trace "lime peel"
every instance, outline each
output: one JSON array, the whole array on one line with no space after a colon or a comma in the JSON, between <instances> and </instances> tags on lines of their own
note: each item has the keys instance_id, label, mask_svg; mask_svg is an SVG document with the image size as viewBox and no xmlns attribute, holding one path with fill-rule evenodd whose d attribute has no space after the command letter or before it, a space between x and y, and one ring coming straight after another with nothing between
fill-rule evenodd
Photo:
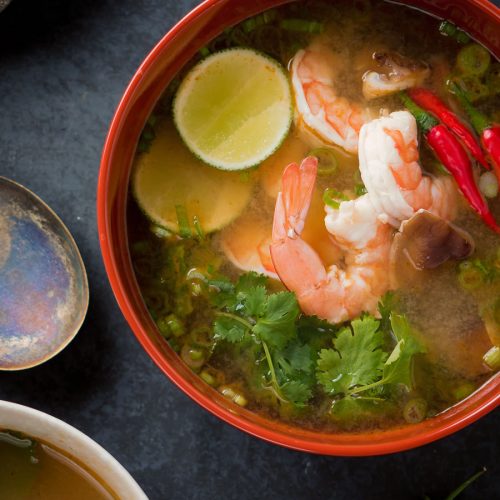
<instances>
[{"instance_id":1,"label":"lime peel","mask_svg":"<svg viewBox=\"0 0 500 500\"><path fill-rule=\"evenodd\" d=\"M285 69L276 61L261 53L245 48L234 48L215 53L205 58L188 73L180 85L174 101L174 122L185 144L196 156L209 165L226 170L241 170L258 165L275 151L287 136L292 120L292 101L290 83Z\"/></svg>"}]
</instances>

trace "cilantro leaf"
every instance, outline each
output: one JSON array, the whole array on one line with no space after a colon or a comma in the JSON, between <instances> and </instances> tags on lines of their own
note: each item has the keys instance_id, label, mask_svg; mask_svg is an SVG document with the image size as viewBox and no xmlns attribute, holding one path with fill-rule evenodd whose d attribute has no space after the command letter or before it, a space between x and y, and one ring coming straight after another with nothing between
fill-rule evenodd
<instances>
[{"instance_id":1,"label":"cilantro leaf","mask_svg":"<svg viewBox=\"0 0 500 500\"><path fill-rule=\"evenodd\" d=\"M207 280L207 284L209 285L210 299L213 305L221 309L226 309L229 311L234 311L238 302L235 292L235 286L228 279L222 278Z\"/></svg>"},{"instance_id":2,"label":"cilantro leaf","mask_svg":"<svg viewBox=\"0 0 500 500\"><path fill-rule=\"evenodd\" d=\"M411 389L413 385L412 376L412 369L413 355L425 352L424 348L416 339L406 318L401 315L392 314L390 319L392 329L395 336L398 341L396 345L386 361L383 372L383 379L385 384L390 383L402 383Z\"/></svg>"},{"instance_id":3,"label":"cilantro leaf","mask_svg":"<svg viewBox=\"0 0 500 500\"><path fill-rule=\"evenodd\" d=\"M303 343L307 343L316 354L320 349L331 345L332 340L336 335L339 329L339 327L330 323L325 320L320 319L316 316L309 316L301 315L297 322L298 337Z\"/></svg>"},{"instance_id":4,"label":"cilantro leaf","mask_svg":"<svg viewBox=\"0 0 500 500\"><path fill-rule=\"evenodd\" d=\"M267 292L264 286L259 285L245 292L239 292L238 297L242 303L241 312L244 312L246 315L258 317L263 315L265 312L267 304Z\"/></svg>"},{"instance_id":5,"label":"cilantro leaf","mask_svg":"<svg viewBox=\"0 0 500 500\"><path fill-rule=\"evenodd\" d=\"M239 342L243 339L245 335L249 328L242 322L235 318L228 316L219 316L214 323L214 339L218 340L222 339L234 343Z\"/></svg>"},{"instance_id":6,"label":"cilantro leaf","mask_svg":"<svg viewBox=\"0 0 500 500\"><path fill-rule=\"evenodd\" d=\"M313 367L312 352L310 346L301 344L297 341L292 341L282 352L281 360L286 361L288 368L287 372L291 373L294 371L301 371L305 373L310 373ZM280 360L279 363L281 365Z\"/></svg>"},{"instance_id":7,"label":"cilantro leaf","mask_svg":"<svg viewBox=\"0 0 500 500\"><path fill-rule=\"evenodd\" d=\"M265 288L267 281L267 276L252 271L244 274L240 276L236 285L236 294L247 294L251 292L254 288L260 286Z\"/></svg>"},{"instance_id":8,"label":"cilantro leaf","mask_svg":"<svg viewBox=\"0 0 500 500\"><path fill-rule=\"evenodd\" d=\"M317 380L329 394L348 394L350 390L357 386L367 385L376 381L381 375L387 355L381 348L383 341L379 328L379 322L372 317L368 316L351 322L351 328L347 327L342 329L334 343L335 349L321 349L317 364Z\"/></svg>"},{"instance_id":9,"label":"cilantro leaf","mask_svg":"<svg viewBox=\"0 0 500 500\"><path fill-rule=\"evenodd\" d=\"M298 303L294 293L290 292L280 292L268 296L266 312L257 322L253 329L253 331L258 338L274 348L281 349L296 335L296 331L295 322L299 313Z\"/></svg>"},{"instance_id":10,"label":"cilantro leaf","mask_svg":"<svg viewBox=\"0 0 500 500\"><path fill-rule=\"evenodd\" d=\"M281 385L280 390L281 394L289 401L298 406L304 406L306 402L310 399L312 395L312 391L310 387L306 384L300 381L295 380L291 380Z\"/></svg>"}]
</instances>

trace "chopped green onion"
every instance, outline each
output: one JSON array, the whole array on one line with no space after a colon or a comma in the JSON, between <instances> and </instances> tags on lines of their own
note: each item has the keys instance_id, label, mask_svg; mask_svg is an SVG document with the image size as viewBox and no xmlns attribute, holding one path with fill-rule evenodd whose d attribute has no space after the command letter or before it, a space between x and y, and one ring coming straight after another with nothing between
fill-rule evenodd
<instances>
[{"instance_id":1,"label":"chopped green onion","mask_svg":"<svg viewBox=\"0 0 500 500\"><path fill-rule=\"evenodd\" d=\"M491 56L487 49L476 43L472 43L462 48L457 56L456 63L458 69L461 73L479 77L485 74L489 67L490 66Z\"/></svg>"},{"instance_id":2,"label":"chopped green onion","mask_svg":"<svg viewBox=\"0 0 500 500\"><path fill-rule=\"evenodd\" d=\"M241 394L236 391L232 388L228 386L223 386L219 388L219 392L226 398L231 400L237 404L242 407L244 407L247 405L247 401L245 397Z\"/></svg>"},{"instance_id":3,"label":"chopped green onion","mask_svg":"<svg viewBox=\"0 0 500 500\"><path fill-rule=\"evenodd\" d=\"M204 354L202 350L194 348L190 348L189 353L190 358L194 361L201 360Z\"/></svg>"},{"instance_id":4,"label":"chopped green onion","mask_svg":"<svg viewBox=\"0 0 500 500\"><path fill-rule=\"evenodd\" d=\"M323 23L315 21L310 21L302 19L285 19L279 22L280 29L281 28L288 31L308 33L315 34L319 34L323 32L324 27Z\"/></svg>"},{"instance_id":5,"label":"chopped green onion","mask_svg":"<svg viewBox=\"0 0 500 500\"><path fill-rule=\"evenodd\" d=\"M428 406L426 400L422 398L415 398L408 401L405 406L403 410L403 415L406 422L414 424L414 423L418 423L424 420L427 414L427 410Z\"/></svg>"},{"instance_id":6,"label":"chopped green onion","mask_svg":"<svg viewBox=\"0 0 500 500\"><path fill-rule=\"evenodd\" d=\"M479 268L470 261L463 261L459 266L459 273L458 280L462 287L466 290L473 290L478 288L482 284L484 280L483 273Z\"/></svg>"},{"instance_id":7,"label":"chopped green onion","mask_svg":"<svg viewBox=\"0 0 500 500\"><path fill-rule=\"evenodd\" d=\"M170 314L165 320L167 325L171 332L174 336L178 337L182 336L185 332L185 330L183 322L174 314Z\"/></svg>"},{"instance_id":8,"label":"chopped green onion","mask_svg":"<svg viewBox=\"0 0 500 500\"><path fill-rule=\"evenodd\" d=\"M188 344L184 344L181 350L181 357L184 362L191 368L196 370L202 367L206 360L206 356L205 352L201 349L195 348Z\"/></svg>"},{"instance_id":9,"label":"chopped green onion","mask_svg":"<svg viewBox=\"0 0 500 500\"><path fill-rule=\"evenodd\" d=\"M493 346L484 354L483 359L484 363L491 369L496 371L500 369L500 346Z\"/></svg>"},{"instance_id":10,"label":"chopped green onion","mask_svg":"<svg viewBox=\"0 0 500 500\"><path fill-rule=\"evenodd\" d=\"M168 238L172 236L172 233L167 229L161 226L154 224L150 227L151 232L158 238L161 239Z\"/></svg>"},{"instance_id":11,"label":"chopped green onion","mask_svg":"<svg viewBox=\"0 0 500 500\"><path fill-rule=\"evenodd\" d=\"M188 238L192 237L191 229L189 225L189 221L186 208L182 205L175 205L176 212L179 231L180 236L183 238Z\"/></svg>"},{"instance_id":12,"label":"chopped green onion","mask_svg":"<svg viewBox=\"0 0 500 500\"><path fill-rule=\"evenodd\" d=\"M332 188L327 188L324 192L323 197L323 201L326 205L331 207L335 209L338 209L340 205L340 202L344 201L348 201L349 199L345 194Z\"/></svg>"},{"instance_id":13,"label":"chopped green onion","mask_svg":"<svg viewBox=\"0 0 500 500\"><path fill-rule=\"evenodd\" d=\"M205 46L200 49L199 50L199 54L203 57L205 57L211 54L211 52L209 48Z\"/></svg>"},{"instance_id":14,"label":"chopped green onion","mask_svg":"<svg viewBox=\"0 0 500 500\"><path fill-rule=\"evenodd\" d=\"M200 374L200 376L208 385L215 386L216 382L216 381L215 377L206 370L203 370Z\"/></svg>"},{"instance_id":15,"label":"chopped green onion","mask_svg":"<svg viewBox=\"0 0 500 500\"><path fill-rule=\"evenodd\" d=\"M487 198L494 198L498 195L499 189L498 181L494 173L490 171L485 172L480 176L478 184L479 188L483 195Z\"/></svg>"},{"instance_id":16,"label":"chopped green onion","mask_svg":"<svg viewBox=\"0 0 500 500\"><path fill-rule=\"evenodd\" d=\"M191 336L193 340L193 344L204 347L210 348L213 344L213 338L212 333L213 333L212 329L207 326L201 326L196 328L191 332Z\"/></svg>"},{"instance_id":17,"label":"chopped green onion","mask_svg":"<svg viewBox=\"0 0 500 500\"><path fill-rule=\"evenodd\" d=\"M320 147L312 150L306 156L313 156L317 158L318 162L318 169L317 173L321 176L326 176L334 174L337 170L338 166L338 162L333 148L324 147Z\"/></svg>"},{"instance_id":18,"label":"chopped green onion","mask_svg":"<svg viewBox=\"0 0 500 500\"><path fill-rule=\"evenodd\" d=\"M469 43L470 39L469 35L457 27L452 23L446 20L442 21L439 27L439 30L442 35L447 36L456 40L459 44L464 44Z\"/></svg>"},{"instance_id":19,"label":"chopped green onion","mask_svg":"<svg viewBox=\"0 0 500 500\"><path fill-rule=\"evenodd\" d=\"M355 195L359 197L367 193L367 190L364 184L362 183L358 183L360 184L356 184L354 188Z\"/></svg>"},{"instance_id":20,"label":"chopped green onion","mask_svg":"<svg viewBox=\"0 0 500 500\"><path fill-rule=\"evenodd\" d=\"M165 318L160 318L157 322L157 326L160 331L161 335L166 338L169 338L171 334L171 331Z\"/></svg>"},{"instance_id":21,"label":"chopped green onion","mask_svg":"<svg viewBox=\"0 0 500 500\"><path fill-rule=\"evenodd\" d=\"M464 399L474 392L476 388L474 384L470 382L465 382L457 387L453 392L453 395L456 401L460 401Z\"/></svg>"},{"instance_id":22,"label":"chopped green onion","mask_svg":"<svg viewBox=\"0 0 500 500\"><path fill-rule=\"evenodd\" d=\"M470 75L450 75L447 80L446 84L451 92L457 94L457 89L463 93L468 101L474 102L487 97L490 95L490 90L478 77Z\"/></svg>"},{"instance_id":23,"label":"chopped green onion","mask_svg":"<svg viewBox=\"0 0 500 500\"><path fill-rule=\"evenodd\" d=\"M157 326L161 333L163 337L168 338L172 336L179 337L184 334L184 324L173 314L168 315L168 316L161 318L157 321Z\"/></svg>"},{"instance_id":24,"label":"chopped green onion","mask_svg":"<svg viewBox=\"0 0 500 500\"><path fill-rule=\"evenodd\" d=\"M245 33L249 33L255 30L257 27L265 25L270 23L276 19L277 13L273 8L269 10L264 12L256 16L250 18L244 21L243 21L241 25Z\"/></svg>"},{"instance_id":25,"label":"chopped green onion","mask_svg":"<svg viewBox=\"0 0 500 500\"><path fill-rule=\"evenodd\" d=\"M204 240L205 238L205 234L201 226L198 216L195 215L193 218L193 225L195 229L197 235L200 240Z\"/></svg>"}]
</instances>

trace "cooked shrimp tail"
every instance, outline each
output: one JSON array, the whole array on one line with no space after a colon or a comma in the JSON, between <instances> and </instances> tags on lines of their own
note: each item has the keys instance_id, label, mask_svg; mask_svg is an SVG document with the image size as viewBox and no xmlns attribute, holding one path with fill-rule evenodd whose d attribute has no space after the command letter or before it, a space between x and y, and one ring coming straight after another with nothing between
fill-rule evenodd
<instances>
[{"instance_id":1,"label":"cooked shrimp tail","mask_svg":"<svg viewBox=\"0 0 500 500\"><path fill-rule=\"evenodd\" d=\"M385 269L389 252L391 232L389 226L379 223L373 215L373 207L367 211L352 208L358 219L361 214L362 221L351 221L353 225L369 223L375 225L367 249L359 250L351 244L345 246L346 269L334 265L327 269L317 253L301 236L314 189L317 167L317 159L309 157L304 160L300 166L292 164L288 166L283 175L283 187L277 198L274 219L271 254L276 272L285 286L296 294L300 307L305 314L314 315L335 323L354 317L365 311L376 313L376 306L381 290L385 290L388 286ZM370 202L365 196L357 200L346 203L357 205Z\"/></svg>"}]
</instances>

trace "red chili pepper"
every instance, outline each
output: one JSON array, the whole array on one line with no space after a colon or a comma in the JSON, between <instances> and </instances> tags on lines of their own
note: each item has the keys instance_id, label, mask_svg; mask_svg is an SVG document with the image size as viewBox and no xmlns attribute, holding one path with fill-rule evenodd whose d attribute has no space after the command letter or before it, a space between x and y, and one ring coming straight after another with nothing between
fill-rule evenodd
<instances>
[{"instance_id":1,"label":"red chili pepper","mask_svg":"<svg viewBox=\"0 0 500 500\"><path fill-rule=\"evenodd\" d=\"M473 127L480 136L482 145L489 157L494 168L495 173L500 184L500 125L492 123L484 114L480 112L472 105L462 89L457 84L453 83L451 89L469 116Z\"/></svg>"},{"instance_id":2,"label":"red chili pepper","mask_svg":"<svg viewBox=\"0 0 500 500\"><path fill-rule=\"evenodd\" d=\"M455 136L444 124L440 124L436 119L427 113L410 99L407 94L402 93L401 97L406 107L414 116L417 122L422 129L429 145L441 162L454 178L460 190L471 206L481 217L488 226L496 232L500 234L500 228L495 221L486 202L482 196L475 181L471 162L466 151Z\"/></svg>"},{"instance_id":3,"label":"red chili pepper","mask_svg":"<svg viewBox=\"0 0 500 500\"><path fill-rule=\"evenodd\" d=\"M423 88L412 88L407 91L410 98L426 111L430 112L434 115L452 131L464 144L474 158L486 169L490 171L490 167L476 138L466 125L462 122L454 112L450 110L442 100L435 93Z\"/></svg>"}]
</instances>

